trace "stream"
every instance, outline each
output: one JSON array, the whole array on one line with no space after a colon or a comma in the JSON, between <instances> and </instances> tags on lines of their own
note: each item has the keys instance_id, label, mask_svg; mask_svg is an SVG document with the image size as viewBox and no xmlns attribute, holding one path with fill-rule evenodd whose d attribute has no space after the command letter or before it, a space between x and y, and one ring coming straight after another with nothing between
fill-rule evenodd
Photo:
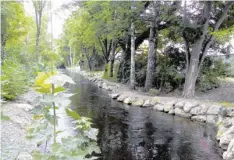
<instances>
[{"instance_id":1,"label":"stream","mask_svg":"<svg viewBox=\"0 0 234 160\"><path fill-rule=\"evenodd\" d=\"M85 116L92 119L93 127L99 129L98 140L98 144L102 152L100 159L107 160L221 160L221 158L215 138L216 131L212 126L205 124L193 122L187 119L174 116L144 108L129 106L111 99L106 91L97 87L82 76L78 74L67 71L66 72L76 83L76 85L67 85L70 92L75 94L71 98L71 109L77 111L81 116ZM72 126L70 119L62 118L59 123L60 126Z\"/></svg>"}]
</instances>

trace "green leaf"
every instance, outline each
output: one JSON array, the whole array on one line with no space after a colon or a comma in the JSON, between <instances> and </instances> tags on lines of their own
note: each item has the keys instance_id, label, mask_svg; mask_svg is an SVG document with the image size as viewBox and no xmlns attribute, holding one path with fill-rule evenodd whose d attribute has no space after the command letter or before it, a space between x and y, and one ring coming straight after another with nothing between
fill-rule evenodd
<instances>
[{"instance_id":1,"label":"green leaf","mask_svg":"<svg viewBox=\"0 0 234 160\"><path fill-rule=\"evenodd\" d=\"M56 93L65 91L65 88L64 88L60 86L57 87L53 89L55 90L52 92Z\"/></svg>"},{"instance_id":2,"label":"green leaf","mask_svg":"<svg viewBox=\"0 0 234 160\"><path fill-rule=\"evenodd\" d=\"M72 117L73 119L77 120L81 119L80 115L76 112L71 110L72 109L66 108L66 112L68 116Z\"/></svg>"}]
</instances>

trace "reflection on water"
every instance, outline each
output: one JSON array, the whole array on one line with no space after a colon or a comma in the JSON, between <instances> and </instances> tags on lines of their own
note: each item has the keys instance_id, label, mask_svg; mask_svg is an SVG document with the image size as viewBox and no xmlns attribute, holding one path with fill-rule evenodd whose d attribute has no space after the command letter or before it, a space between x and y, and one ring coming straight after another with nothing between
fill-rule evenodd
<instances>
[{"instance_id":1,"label":"reflection on water","mask_svg":"<svg viewBox=\"0 0 234 160\"><path fill-rule=\"evenodd\" d=\"M77 74L66 73L73 78L77 85L73 85L68 86L71 92L76 94L71 98L72 102L71 108L77 111L80 115L92 118L93 126L94 127L99 129L98 142L102 152L100 159L109 160L222 160L218 153L214 138L215 132L213 128L204 124L198 124L186 119L173 116L143 108L128 106L110 99L105 91L96 87L90 83L81 76Z\"/></svg>"}]
</instances>

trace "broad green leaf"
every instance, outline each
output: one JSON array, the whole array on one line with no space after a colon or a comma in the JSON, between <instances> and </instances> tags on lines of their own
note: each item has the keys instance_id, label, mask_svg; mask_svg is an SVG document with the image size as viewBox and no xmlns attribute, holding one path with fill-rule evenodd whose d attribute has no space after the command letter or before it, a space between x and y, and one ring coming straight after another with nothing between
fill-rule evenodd
<instances>
[{"instance_id":1,"label":"broad green leaf","mask_svg":"<svg viewBox=\"0 0 234 160\"><path fill-rule=\"evenodd\" d=\"M71 117L76 120L81 119L80 115L76 112L71 110L72 109L66 108L66 111L67 115Z\"/></svg>"},{"instance_id":2,"label":"broad green leaf","mask_svg":"<svg viewBox=\"0 0 234 160\"><path fill-rule=\"evenodd\" d=\"M64 88L60 86L59 86L55 88L54 88L53 92L56 93L65 91L65 88Z\"/></svg>"}]
</instances>

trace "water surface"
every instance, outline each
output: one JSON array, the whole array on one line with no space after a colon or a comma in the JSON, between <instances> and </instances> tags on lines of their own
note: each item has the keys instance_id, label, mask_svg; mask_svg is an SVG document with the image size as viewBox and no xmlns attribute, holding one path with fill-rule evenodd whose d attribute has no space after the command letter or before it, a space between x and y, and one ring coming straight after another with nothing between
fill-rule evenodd
<instances>
[{"instance_id":1,"label":"water surface","mask_svg":"<svg viewBox=\"0 0 234 160\"><path fill-rule=\"evenodd\" d=\"M118 102L108 97L107 92L95 86L87 80L78 74L66 73L73 78L77 85L69 85L67 89L76 94L71 99L72 101L71 108L76 111L81 115L91 118L93 123L93 127L98 128L99 129L98 142L102 152L100 159L107 160L220 160L222 159L218 152L217 146L215 140L215 130L211 126L193 122L187 119L169 115L159 112L153 111L147 108L143 108L130 106ZM62 120L69 125L69 122Z\"/></svg>"}]
</instances>

